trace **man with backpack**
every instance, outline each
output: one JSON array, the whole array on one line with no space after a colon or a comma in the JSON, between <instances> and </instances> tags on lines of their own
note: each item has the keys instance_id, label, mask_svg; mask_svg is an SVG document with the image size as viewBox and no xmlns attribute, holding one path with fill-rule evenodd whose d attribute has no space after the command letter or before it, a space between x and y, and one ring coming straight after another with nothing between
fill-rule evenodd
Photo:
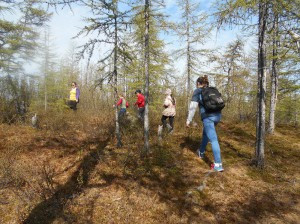
<instances>
[{"instance_id":1,"label":"man with backpack","mask_svg":"<svg viewBox=\"0 0 300 224\"><path fill-rule=\"evenodd\" d=\"M186 125L188 128L194 116L197 107L199 106L201 117L203 124L203 132L201 145L197 152L200 158L204 158L206 150L206 147L209 141L211 142L214 159L213 170L220 172L224 170L222 164L220 148L216 131L215 127L221 119L221 110L226 106L218 90L213 87L209 87L208 77L206 75L198 78L196 83L197 87L193 94L190 105Z\"/></svg>"}]
</instances>

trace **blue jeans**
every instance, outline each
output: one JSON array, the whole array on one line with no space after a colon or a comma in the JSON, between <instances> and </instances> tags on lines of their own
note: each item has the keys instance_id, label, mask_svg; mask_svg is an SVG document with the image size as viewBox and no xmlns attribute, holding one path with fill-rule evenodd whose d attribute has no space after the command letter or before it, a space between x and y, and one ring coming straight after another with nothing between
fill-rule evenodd
<instances>
[{"instance_id":1,"label":"blue jeans","mask_svg":"<svg viewBox=\"0 0 300 224\"><path fill-rule=\"evenodd\" d=\"M213 154L214 156L214 162L217 163L222 163L221 159L221 155L220 148L216 131L215 127L221 119L221 113L215 116L209 117L203 119L203 132L202 141L200 149L200 152L203 153L206 151L206 147L209 141L211 142Z\"/></svg>"},{"instance_id":2,"label":"blue jeans","mask_svg":"<svg viewBox=\"0 0 300 224\"><path fill-rule=\"evenodd\" d=\"M126 109L125 108L121 108L118 115L119 117L123 117L126 113Z\"/></svg>"}]
</instances>

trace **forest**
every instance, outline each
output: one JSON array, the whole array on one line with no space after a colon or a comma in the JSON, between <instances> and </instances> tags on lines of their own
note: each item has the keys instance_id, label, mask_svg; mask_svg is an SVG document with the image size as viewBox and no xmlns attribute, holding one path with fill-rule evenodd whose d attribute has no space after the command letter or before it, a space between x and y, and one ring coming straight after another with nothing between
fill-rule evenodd
<instances>
[{"instance_id":1,"label":"forest","mask_svg":"<svg viewBox=\"0 0 300 224\"><path fill-rule=\"evenodd\" d=\"M48 0L0 0L0 223L187 223L298 223L300 219L300 38L300 0Z\"/></svg>"}]
</instances>

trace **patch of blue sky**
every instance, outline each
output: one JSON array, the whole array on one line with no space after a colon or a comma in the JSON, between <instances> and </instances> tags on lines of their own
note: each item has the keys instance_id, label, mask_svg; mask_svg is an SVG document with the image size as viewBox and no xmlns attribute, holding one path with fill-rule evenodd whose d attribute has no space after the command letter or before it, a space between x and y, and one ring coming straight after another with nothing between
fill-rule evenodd
<instances>
[{"instance_id":1,"label":"patch of blue sky","mask_svg":"<svg viewBox=\"0 0 300 224\"><path fill-rule=\"evenodd\" d=\"M91 16L90 10L80 5L72 5L72 10L68 7L61 8L57 8L57 12L52 8L53 16L49 24L51 35L53 38L53 43L56 55L60 58L64 57L69 52L70 46L74 45L80 46L85 44L89 40L97 36L95 33L90 34L86 36L82 34L79 38L74 38L86 24L83 18ZM237 36L242 36L242 32L239 26L229 30L227 26L226 29L217 31L216 28L212 31L204 45L199 45L199 48L215 49L224 47L237 38ZM170 17L168 19L175 22L181 20L181 13L175 0L165 0L166 7L163 12ZM172 53L174 50L179 48L182 44L175 35L161 33L160 37L166 42L166 49L168 53ZM200 11L210 14L212 13L211 5L213 1L211 0L197 0L200 4ZM92 59L93 63L100 59L106 50L110 47L102 44L96 51ZM184 67L185 59L180 59L174 63L175 68L180 73L184 72ZM244 37L245 47L247 51L252 48L255 37ZM130 8L125 5L120 5L120 10L126 10Z\"/></svg>"},{"instance_id":2,"label":"patch of blue sky","mask_svg":"<svg viewBox=\"0 0 300 224\"><path fill-rule=\"evenodd\" d=\"M203 44L199 44L195 48L202 49L223 50L228 44L239 38L241 38L245 44L245 51L249 52L253 49L256 39L255 35L250 35L245 33L240 27L234 26L230 27L225 25L222 29L213 28L211 32L207 34L207 37ZM187 44L183 41L180 41L176 35L162 32L159 36L164 40L165 40L167 52L171 55L176 50ZM181 15L182 13L178 5L177 1L171 0L166 0L165 14L168 15L168 20L176 23L182 20ZM198 0L199 5L199 9L198 13L204 13L208 15L208 22L213 26L217 26L212 15L213 14L212 5L215 1L205 0ZM181 74L185 73L186 67L186 58L181 58L174 61L174 67L177 74ZM205 57L201 57L199 61L207 66L198 67L200 71L209 71L213 68L209 64L205 63Z\"/></svg>"}]
</instances>

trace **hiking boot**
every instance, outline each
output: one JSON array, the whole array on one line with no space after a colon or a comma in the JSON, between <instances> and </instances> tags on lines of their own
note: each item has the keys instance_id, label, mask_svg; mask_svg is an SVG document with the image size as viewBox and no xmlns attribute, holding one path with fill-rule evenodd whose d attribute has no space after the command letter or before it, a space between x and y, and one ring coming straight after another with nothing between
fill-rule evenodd
<instances>
[{"instance_id":1,"label":"hiking boot","mask_svg":"<svg viewBox=\"0 0 300 224\"><path fill-rule=\"evenodd\" d=\"M198 148L197 152L196 152L199 157L199 158L204 159L205 155L204 151L203 153L199 151L201 150L199 149Z\"/></svg>"},{"instance_id":2,"label":"hiking boot","mask_svg":"<svg viewBox=\"0 0 300 224\"><path fill-rule=\"evenodd\" d=\"M211 165L211 168L215 171L220 172L224 171L223 166L222 168L222 163L215 163Z\"/></svg>"}]
</instances>

